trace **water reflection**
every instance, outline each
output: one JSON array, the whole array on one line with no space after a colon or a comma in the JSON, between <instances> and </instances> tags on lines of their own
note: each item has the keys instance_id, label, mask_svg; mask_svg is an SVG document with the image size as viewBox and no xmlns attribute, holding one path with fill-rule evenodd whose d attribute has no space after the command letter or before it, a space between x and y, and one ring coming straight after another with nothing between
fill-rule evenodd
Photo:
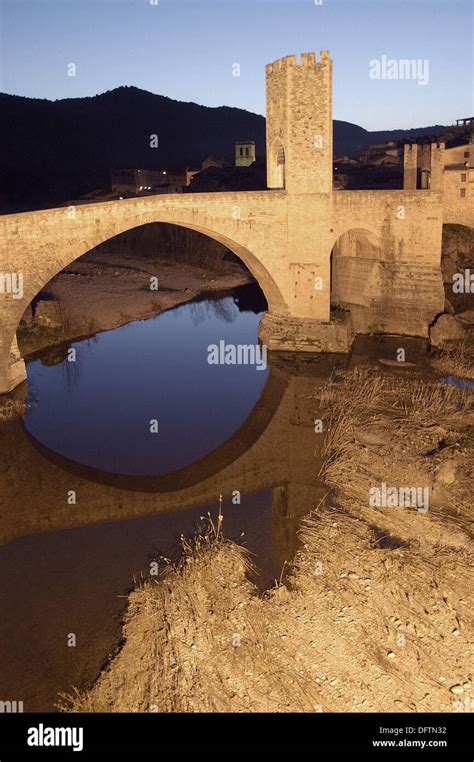
<instances>
[{"instance_id":1,"label":"water reflection","mask_svg":"<svg viewBox=\"0 0 474 762\"><path fill-rule=\"evenodd\" d=\"M185 304L148 321L137 321L112 331L98 334L93 340L74 342L75 361L71 362L59 352L60 363L51 364L51 350L46 354L47 363L40 358L27 364L28 384L36 403L29 407L25 423L29 432L50 449L80 463L114 473L151 475L168 473L195 461L212 450L233 433L254 407L265 383L267 372L259 372L251 365L208 365L208 346L225 338L227 343L254 345L261 312L241 311L239 295L249 287L243 287L230 296Z\"/></svg>"},{"instance_id":2,"label":"water reflection","mask_svg":"<svg viewBox=\"0 0 474 762\"><path fill-rule=\"evenodd\" d=\"M245 544L253 554L261 587L271 584L294 554L301 517L319 502L326 492L318 477L323 439L314 432L314 419L321 417L314 388L325 384L334 367L348 363L344 356L269 356L269 373L248 368L234 381L235 366L226 369L216 381L202 362L202 345L218 332L226 342L255 342L259 311L241 311L226 300L225 308L205 306L186 311L185 326L178 312L165 315L170 338L151 321L133 324L132 332L109 332L121 337L117 344L108 344L105 333L82 351L83 364L73 384L63 375L62 364L46 367L39 362L30 376L37 388L38 406L28 413L27 428L17 419L0 428L0 487L2 491L0 550L0 605L9 615L0 621L1 699L24 700L26 711L52 710L58 693L74 686L84 687L95 679L104 660L117 645L127 592L137 577L149 575L149 561L178 552L180 534L190 535L208 509L216 513L221 493L224 497L224 529L227 536ZM127 405L147 416L156 398L181 406L173 436L166 430L169 449L148 451L135 430ZM93 408L79 438L63 425L68 421L80 424L89 400ZM117 443L102 431L109 418L94 403L98 395L110 416L118 416L120 424L110 421ZM116 370L116 386L110 389L110 376L102 377L104 351ZM90 436L91 459L83 464L85 432ZM138 468L137 443L143 446L140 456L154 468ZM103 451L112 442L116 472ZM129 371L130 357L140 362L141 375ZM145 400L127 400L132 386L136 397L146 390ZM67 634L76 633L77 647L67 647ZM141 359L132 346L136 341L147 356ZM151 341L162 349L146 353ZM182 339L181 353L176 352L176 339ZM50 391L42 374L50 373ZM100 436L100 446L92 447L95 435ZM156 365L157 355L162 361L162 373ZM127 476L124 463L135 468ZM159 412L167 421L165 403ZM154 372L151 385L146 372ZM170 463L174 471L162 472Z\"/></svg>"}]
</instances>

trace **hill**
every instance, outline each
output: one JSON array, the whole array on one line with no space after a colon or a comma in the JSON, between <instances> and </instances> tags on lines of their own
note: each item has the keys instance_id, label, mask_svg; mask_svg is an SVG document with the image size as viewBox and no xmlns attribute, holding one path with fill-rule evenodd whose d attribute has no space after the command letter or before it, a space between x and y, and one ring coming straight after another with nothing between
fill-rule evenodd
<instances>
[{"instance_id":1,"label":"hill","mask_svg":"<svg viewBox=\"0 0 474 762\"><path fill-rule=\"evenodd\" d=\"M133 87L120 87L97 96L53 101L4 94L0 94L0 107L3 118L0 123L0 212L15 211L53 206L96 189L109 187L110 167L142 167L181 166L199 164L210 153L233 160L233 144L238 139L255 139L258 154L263 155L265 151L265 117L244 110L225 106L214 108L178 101ZM445 129L439 125L420 129L370 132L357 125L335 120L334 125L334 153L354 155L371 143L426 134L439 134ZM150 137L158 134L158 148L150 148Z\"/></svg>"}]
</instances>

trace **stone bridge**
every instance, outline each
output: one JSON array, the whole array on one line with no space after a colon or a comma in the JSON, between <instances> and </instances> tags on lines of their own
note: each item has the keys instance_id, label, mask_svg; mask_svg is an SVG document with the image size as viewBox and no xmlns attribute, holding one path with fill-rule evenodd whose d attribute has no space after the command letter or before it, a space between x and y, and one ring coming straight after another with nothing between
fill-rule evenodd
<instances>
[{"instance_id":1,"label":"stone bridge","mask_svg":"<svg viewBox=\"0 0 474 762\"><path fill-rule=\"evenodd\" d=\"M4 287L0 297L0 393L8 392L25 379L24 363L18 351L16 332L21 316L35 295L63 268L104 241L127 230L154 222L171 223L193 229L221 242L240 257L258 281L268 301L268 312L260 324L260 337L271 349L348 352L354 333L370 331L427 336L429 323L443 310L444 298L440 267L442 227L442 194L438 190L332 191L332 61L325 50L317 61L314 53L286 57L266 66L267 120L267 191L163 195L0 216L0 272ZM22 278L23 293L14 295L5 286L13 276Z\"/></svg>"}]
</instances>

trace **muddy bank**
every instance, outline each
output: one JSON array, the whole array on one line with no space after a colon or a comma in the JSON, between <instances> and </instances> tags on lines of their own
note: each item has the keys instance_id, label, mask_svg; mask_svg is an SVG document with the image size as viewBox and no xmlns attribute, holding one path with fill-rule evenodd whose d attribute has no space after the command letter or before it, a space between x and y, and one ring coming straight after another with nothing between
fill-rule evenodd
<instances>
[{"instance_id":1,"label":"muddy bank","mask_svg":"<svg viewBox=\"0 0 474 762\"><path fill-rule=\"evenodd\" d=\"M61 707L70 711L253 711L470 711L472 700L468 634L472 628L472 554L468 545L472 536L471 484L474 475L473 440L474 409L472 391L405 378L390 372L359 371L340 371L317 393L323 405L326 438L324 474L329 494L323 505L310 505L301 532L303 547L297 555L287 580L262 596L247 579L248 559L245 550L222 539L214 524L193 544L185 544L180 564L166 567L161 577L137 588L131 595L123 630L123 645L89 692L77 693ZM423 500L407 507L370 506L370 491L384 484L398 488L415 487L423 490Z\"/></svg>"},{"instance_id":2,"label":"muddy bank","mask_svg":"<svg viewBox=\"0 0 474 762\"><path fill-rule=\"evenodd\" d=\"M94 251L82 256L52 280L38 296L25 313L17 333L21 353L25 357L48 348L124 325L134 320L154 317L169 309L193 300L210 292L226 291L254 281L249 272L237 262L223 260L218 269L156 256Z\"/></svg>"}]
</instances>

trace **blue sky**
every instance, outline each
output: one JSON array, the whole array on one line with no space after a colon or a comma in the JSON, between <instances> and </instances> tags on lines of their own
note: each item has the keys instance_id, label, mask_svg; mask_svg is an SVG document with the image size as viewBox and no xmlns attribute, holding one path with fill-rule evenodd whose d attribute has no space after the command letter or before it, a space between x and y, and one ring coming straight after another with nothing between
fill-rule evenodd
<instances>
[{"instance_id":1,"label":"blue sky","mask_svg":"<svg viewBox=\"0 0 474 762\"><path fill-rule=\"evenodd\" d=\"M0 91L10 93L52 99L93 95L126 84L178 99L211 106L230 105L265 113L264 65L286 54L329 49L334 62L334 117L357 123L368 129L404 128L452 122L457 118L473 115L473 4L468 0L323 0L320 6L313 0L157 0L111 0L0 0ZM429 81L424 87L415 80L370 79L369 61L384 56L398 60L408 58L429 62ZM68 63L76 64L76 77L67 76ZM232 76L232 66L240 63L240 77Z\"/></svg>"}]
</instances>

